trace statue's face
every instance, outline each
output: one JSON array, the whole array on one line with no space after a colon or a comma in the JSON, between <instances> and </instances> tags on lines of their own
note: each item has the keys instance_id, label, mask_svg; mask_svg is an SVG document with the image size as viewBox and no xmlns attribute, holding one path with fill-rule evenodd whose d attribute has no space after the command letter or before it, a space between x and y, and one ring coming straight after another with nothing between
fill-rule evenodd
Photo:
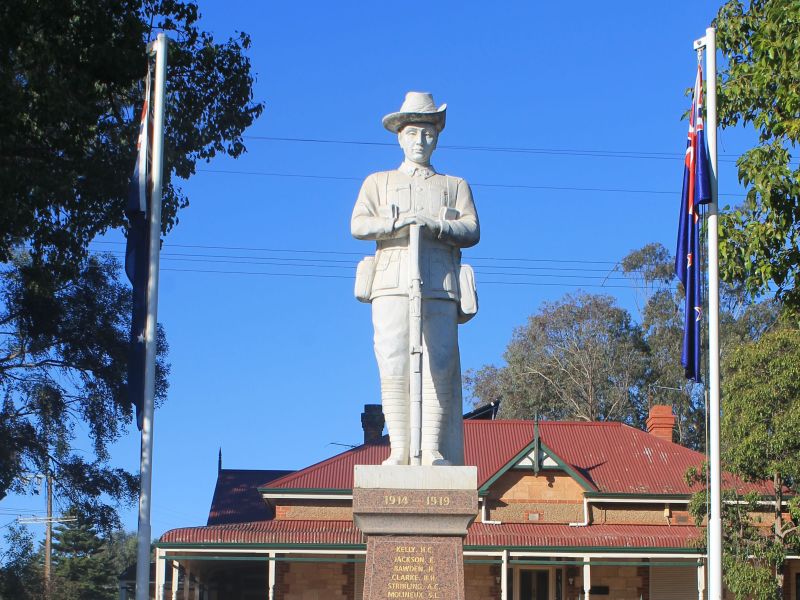
<instances>
[{"instance_id":1,"label":"statue's face","mask_svg":"<svg viewBox=\"0 0 800 600\"><path fill-rule=\"evenodd\" d=\"M406 159L417 164L425 165L429 164L430 158L436 146L438 138L438 132L435 126L431 124L419 123L411 123L402 128L398 134L399 143L403 150Z\"/></svg>"}]
</instances>

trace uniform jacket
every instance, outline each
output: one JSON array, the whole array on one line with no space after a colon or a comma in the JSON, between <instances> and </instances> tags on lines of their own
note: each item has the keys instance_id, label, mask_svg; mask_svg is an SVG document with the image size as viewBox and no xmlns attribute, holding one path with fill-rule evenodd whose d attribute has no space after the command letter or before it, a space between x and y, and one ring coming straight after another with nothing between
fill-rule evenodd
<instances>
[{"instance_id":1,"label":"uniform jacket","mask_svg":"<svg viewBox=\"0 0 800 600\"><path fill-rule=\"evenodd\" d=\"M458 269L460 262L460 248L474 246L479 240L479 222L469 185L461 178L438 174L431 168L424 168L406 161L397 170L374 173L368 176L362 185L351 217L351 232L355 238L376 241L375 272L370 300L384 295L408 295L408 227L396 231L395 224L404 217L421 214L439 222L441 226L441 233L434 237L427 228L422 228L420 255L423 298L459 300Z\"/></svg>"}]
</instances>

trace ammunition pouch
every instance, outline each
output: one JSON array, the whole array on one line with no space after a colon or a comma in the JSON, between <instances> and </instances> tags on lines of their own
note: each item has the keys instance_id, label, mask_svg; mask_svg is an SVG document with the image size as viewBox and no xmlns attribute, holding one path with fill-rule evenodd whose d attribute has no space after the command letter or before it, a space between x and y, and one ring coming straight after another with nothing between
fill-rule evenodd
<instances>
[{"instance_id":1,"label":"ammunition pouch","mask_svg":"<svg viewBox=\"0 0 800 600\"><path fill-rule=\"evenodd\" d=\"M370 301L375 273L375 257L369 256L362 259L357 266L354 290L355 297L359 302L369 303Z\"/></svg>"}]
</instances>

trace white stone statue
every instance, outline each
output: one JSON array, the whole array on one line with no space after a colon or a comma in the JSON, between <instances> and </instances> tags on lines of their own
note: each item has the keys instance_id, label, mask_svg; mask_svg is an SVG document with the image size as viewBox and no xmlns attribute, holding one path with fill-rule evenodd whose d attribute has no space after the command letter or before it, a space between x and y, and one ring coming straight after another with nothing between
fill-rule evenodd
<instances>
[{"instance_id":1,"label":"white stone statue","mask_svg":"<svg viewBox=\"0 0 800 600\"><path fill-rule=\"evenodd\" d=\"M377 254L362 261L357 274L356 293L360 300L371 303L374 332L374 348L380 374L382 404L391 442L391 455L383 464L462 465L463 460L462 398L457 326L472 316L477 308L472 270L461 262L461 248L473 246L479 241L479 223L470 188L464 179L437 173L429 161L445 124L446 104L436 107L430 93L409 92L399 111L383 117L383 127L396 134L405 158L398 169L370 174L363 183L352 214L351 231L355 238L376 241ZM410 329L413 340L415 306L408 296L414 279L417 250L421 291L421 338L421 431L417 430L419 448L414 448L413 400L414 390L414 345L409 345ZM421 451L421 459L414 460L414 451Z\"/></svg>"}]
</instances>

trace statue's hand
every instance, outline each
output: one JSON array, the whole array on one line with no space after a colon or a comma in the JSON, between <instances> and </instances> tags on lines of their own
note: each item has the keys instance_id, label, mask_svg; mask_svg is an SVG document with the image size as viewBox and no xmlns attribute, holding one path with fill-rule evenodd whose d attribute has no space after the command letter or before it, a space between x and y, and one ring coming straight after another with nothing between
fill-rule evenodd
<instances>
[{"instance_id":1,"label":"statue's hand","mask_svg":"<svg viewBox=\"0 0 800 600\"><path fill-rule=\"evenodd\" d=\"M413 225L417 225L428 228L432 235L438 236L441 231L441 226L438 221L423 215L411 215L398 220L395 224L394 229L397 230Z\"/></svg>"},{"instance_id":2,"label":"statue's hand","mask_svg":"<svg viewBox=\"0 0 800 600\"><path fill-rule=\"evenodd\" d=\"M439 221L422 215L417 215L415 218L418 225L426 227L430 232L434 236L438 236L441 232L441 225Z\"/></svg>"},{"instance_id":3,"label":"statue's hand","mask_svg":"<svg viewBox=\"0 0 800 600\"><path fill-rule=\"evenodd\" d=\"M421 224L417 216L408 216L397 220L394 225L394 229L398 230L402 229L411 225Z\"/></svg>"}]
</instances>

